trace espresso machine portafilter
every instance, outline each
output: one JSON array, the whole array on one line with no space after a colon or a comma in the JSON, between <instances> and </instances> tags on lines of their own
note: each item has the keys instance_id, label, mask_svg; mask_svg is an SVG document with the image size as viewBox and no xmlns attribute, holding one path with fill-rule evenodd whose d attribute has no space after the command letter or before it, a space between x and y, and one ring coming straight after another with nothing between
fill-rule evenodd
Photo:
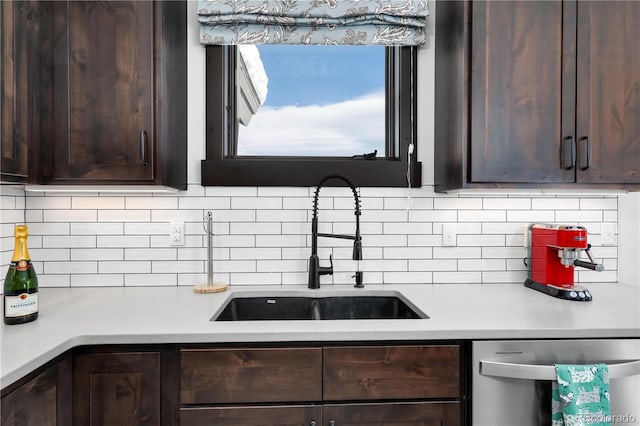
<instances>
[{"instance_id":1,"label":"espresso machine portafilter","mask_svg":"<svg viewBox=\"0 0 640 426\"><path fill-rule=\"evenodd\" d=\"M592 301L592 295L587 289L574 283L574 267L582 267L600 272L604 270L604 265L595 262L590 252L591 245L587 241L587 229L581 226L567 225L533 224L529 226L529 255L525 262L529 271L529 276L525 281L525 286L558 298L576 301ZM581 260L580 255L583 251L589 260Z\"/></svg>"}]
</instances>

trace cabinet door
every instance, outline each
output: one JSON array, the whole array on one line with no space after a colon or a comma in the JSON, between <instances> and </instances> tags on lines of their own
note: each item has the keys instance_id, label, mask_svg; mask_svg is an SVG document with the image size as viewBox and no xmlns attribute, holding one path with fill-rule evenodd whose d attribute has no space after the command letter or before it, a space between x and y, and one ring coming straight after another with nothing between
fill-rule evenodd
<instances>
[{"instance_id":1,"label":"cabinet door","mask_svg":"<svg viewBox=\"0 0 640 426\"><path fill-rule=\"evenodd\" d=\"M51 118L50 104L45 101L46 95L51 88L51 58L48 54L51 50L51 42L46 33L51 15L51 3L36 1L1 1L0 6L0 23L1 31L0 44L2 57L0 71L1 82L0 91L0 110L1 166L2 180L15 181L26 181L30 174L30 169L38 166L39 142L43 134L47 134Z\"/></svg>"},{"instance_id":2,"label":"cabinet door","mask_svg":"<svg viewBox=\"0 0 640 426\"><path fill-rule=\"evenodd\" d=\"M460 413L460 404L456 402L414 402L416 403L360 404L331 404L323 406L323 424L328 425L353 426L393 426L397 425L424 426L461 426Z\"/></svg>"},{"instance_id":3,"label":"cabinet door","mask_svg":"<svg viewBox=\"0 0 640 426\"><path fill-rule=\"evenodd\" d=\"M571 166L571 142L567 141L563 152L563 135L573 135L573 124L568 116L566 123L568 127L563 133L563 114L574 116L570 87L563 88L563 74L571 76L572 65L570 56L563 58L563 4L559 1L524 1L519 2L481 1L471 3L471 55L472 67L469 72L471 99L470 181L474 183L509 183L574 182L575 170L565 170L564 165ZM567 101L568 110L563 111L563 101Z\"/></svg>"},{"instance_id":4,"label":"cabinet door","mask_svg":"<svg viewBox=\"0 0 640 426\"><path fill-rule=\"evenodd\" d=\"M101 182L120 183L153 181L154 175L154 64L154 17L155 3L150 1L71 1L55 3L55 27L56 38L55 63L56 133L55 137L53 181Z\"/></svg>"},{"instance_id":5,"label":"cabinet door","mask_svg":"<svg viewBox=\"0 0 640 426\"><path fill-rule=\"evenodd\" d=\"M93 353L79 354L74 357L73 386L73 424L85 426L104 425L143 425L156 426L160 424L160 354L155 352L145 353Z\"/></svg>"},{"instance_id":6,"label":"cabinet door","mask_svg":"<svg viewBox=\"0 0 640 426\"><path fill-rule=\"evenodd\" d=\"M439 398L460 398L460 362L459 347L455 345L434 345L430 346L375 346L353 347L323 347L323 401L414 399Z\"/></svg>"},{"instance_id":7,"label":"cabinet door","mask_svg":"<svg viewBox=\"0 0 640 426\"><path fill-rule=\"evenodd\" d=\"M71 377L70 360L66 359L56 364L2 398L1 409L1 419L0 424L7 426L64 426L71 424Z\"/></svg>"},{"instance_id":8,"label":"cabinet door","mask_svg":"<svg viewBox=\"0 0 640 426\"><path fill-rule=\"evenodd\" d=\"M589 1L578 3L577 70L577 120L578 156L578 182L601 183L640 183L640 24L640 1Z\"/></svg>"},{"instance_id":9,"label":"cabinet door","mask_svg":"<svg viewBox=\"0 0 640 426\"><path fill-rule=\"evenodd\" d=\"M244 426L267 425L292 426L322 426L321 406L306 405L304 406L252 406L230 407L199 407L181 408L180 413L180 424L191 426L207 425L227 425Z\"/></svg>"},{"instance_id":10,"label":"cabinet door","mask_svg":"<svg viewBox=\"0 0 640 426\"><path fill-rule=\"evenodd\" d=\"M180 369L180 404L204 404L309 402L322 400L322 350L318 348L295 348L198 349L185 349L181 350Z\"/></svg>"}]
</instances>

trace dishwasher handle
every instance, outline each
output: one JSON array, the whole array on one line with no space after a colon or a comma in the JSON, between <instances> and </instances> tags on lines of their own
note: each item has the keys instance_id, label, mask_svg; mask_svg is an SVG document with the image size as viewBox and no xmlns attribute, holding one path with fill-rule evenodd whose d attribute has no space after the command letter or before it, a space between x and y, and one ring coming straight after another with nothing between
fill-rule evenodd
<instances>
[{"instance_id":1,"label":"dishwasher handle","mask_svg":"<svg viewBox=\"0 0 640 426\"><path fill-rule=\"evenodd\" d=\"M543 380L556 380L556 371L554 365L536 365L498 362L494 361L480 361L480 374L485 376L518 379ZM632 361L608 365L609 375L610 379L622 378L640 374L640 359Z\"/></svg>"}]
</instances>

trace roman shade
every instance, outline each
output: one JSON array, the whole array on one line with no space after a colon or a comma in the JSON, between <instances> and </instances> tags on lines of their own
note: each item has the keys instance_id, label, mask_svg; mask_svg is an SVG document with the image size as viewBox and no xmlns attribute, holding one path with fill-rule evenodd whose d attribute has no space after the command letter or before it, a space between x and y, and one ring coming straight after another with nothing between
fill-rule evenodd
<instances>
[{"instance_id":1,"label":"roman shade","mask_svg":"<svg viewBox=\"0 0 640 426\"><path fill-rule=\"evenodd\" d=\"M200 42L205 45L278 44L321 45L367 45L410 46L423 44L426 39L426 18L428 14L427 0L390 0L386 1L346 0L224 0L220 1L198 1L198 17L200 24Z\"/></svg>"}]
</instances>

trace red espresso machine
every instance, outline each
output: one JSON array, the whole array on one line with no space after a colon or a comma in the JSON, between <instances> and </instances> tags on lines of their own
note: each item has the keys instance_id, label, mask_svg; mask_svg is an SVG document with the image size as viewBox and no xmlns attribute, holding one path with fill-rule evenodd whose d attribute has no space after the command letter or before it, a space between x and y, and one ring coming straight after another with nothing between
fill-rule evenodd
<instances>
[{"instance_id":1,"label":"red espresso machine","mask_svg":"<svg viewBox=\"0 0 640 426\"><path fill-rule=\"evenodd\" d=\"M558 298L576 301L592 301L592 296L586 288L574 284L574 267L577 266L597 271L604 271L604 266L595 262L590 253L591 246L587 241L587 229L581 226L566 225L532 224L529 228L529 250L528 257L525 261L529 271L529 277L525 281L525 286ZM583 250L590 261L580 260L580 254Z\"/></svg>"}]
</instances>

